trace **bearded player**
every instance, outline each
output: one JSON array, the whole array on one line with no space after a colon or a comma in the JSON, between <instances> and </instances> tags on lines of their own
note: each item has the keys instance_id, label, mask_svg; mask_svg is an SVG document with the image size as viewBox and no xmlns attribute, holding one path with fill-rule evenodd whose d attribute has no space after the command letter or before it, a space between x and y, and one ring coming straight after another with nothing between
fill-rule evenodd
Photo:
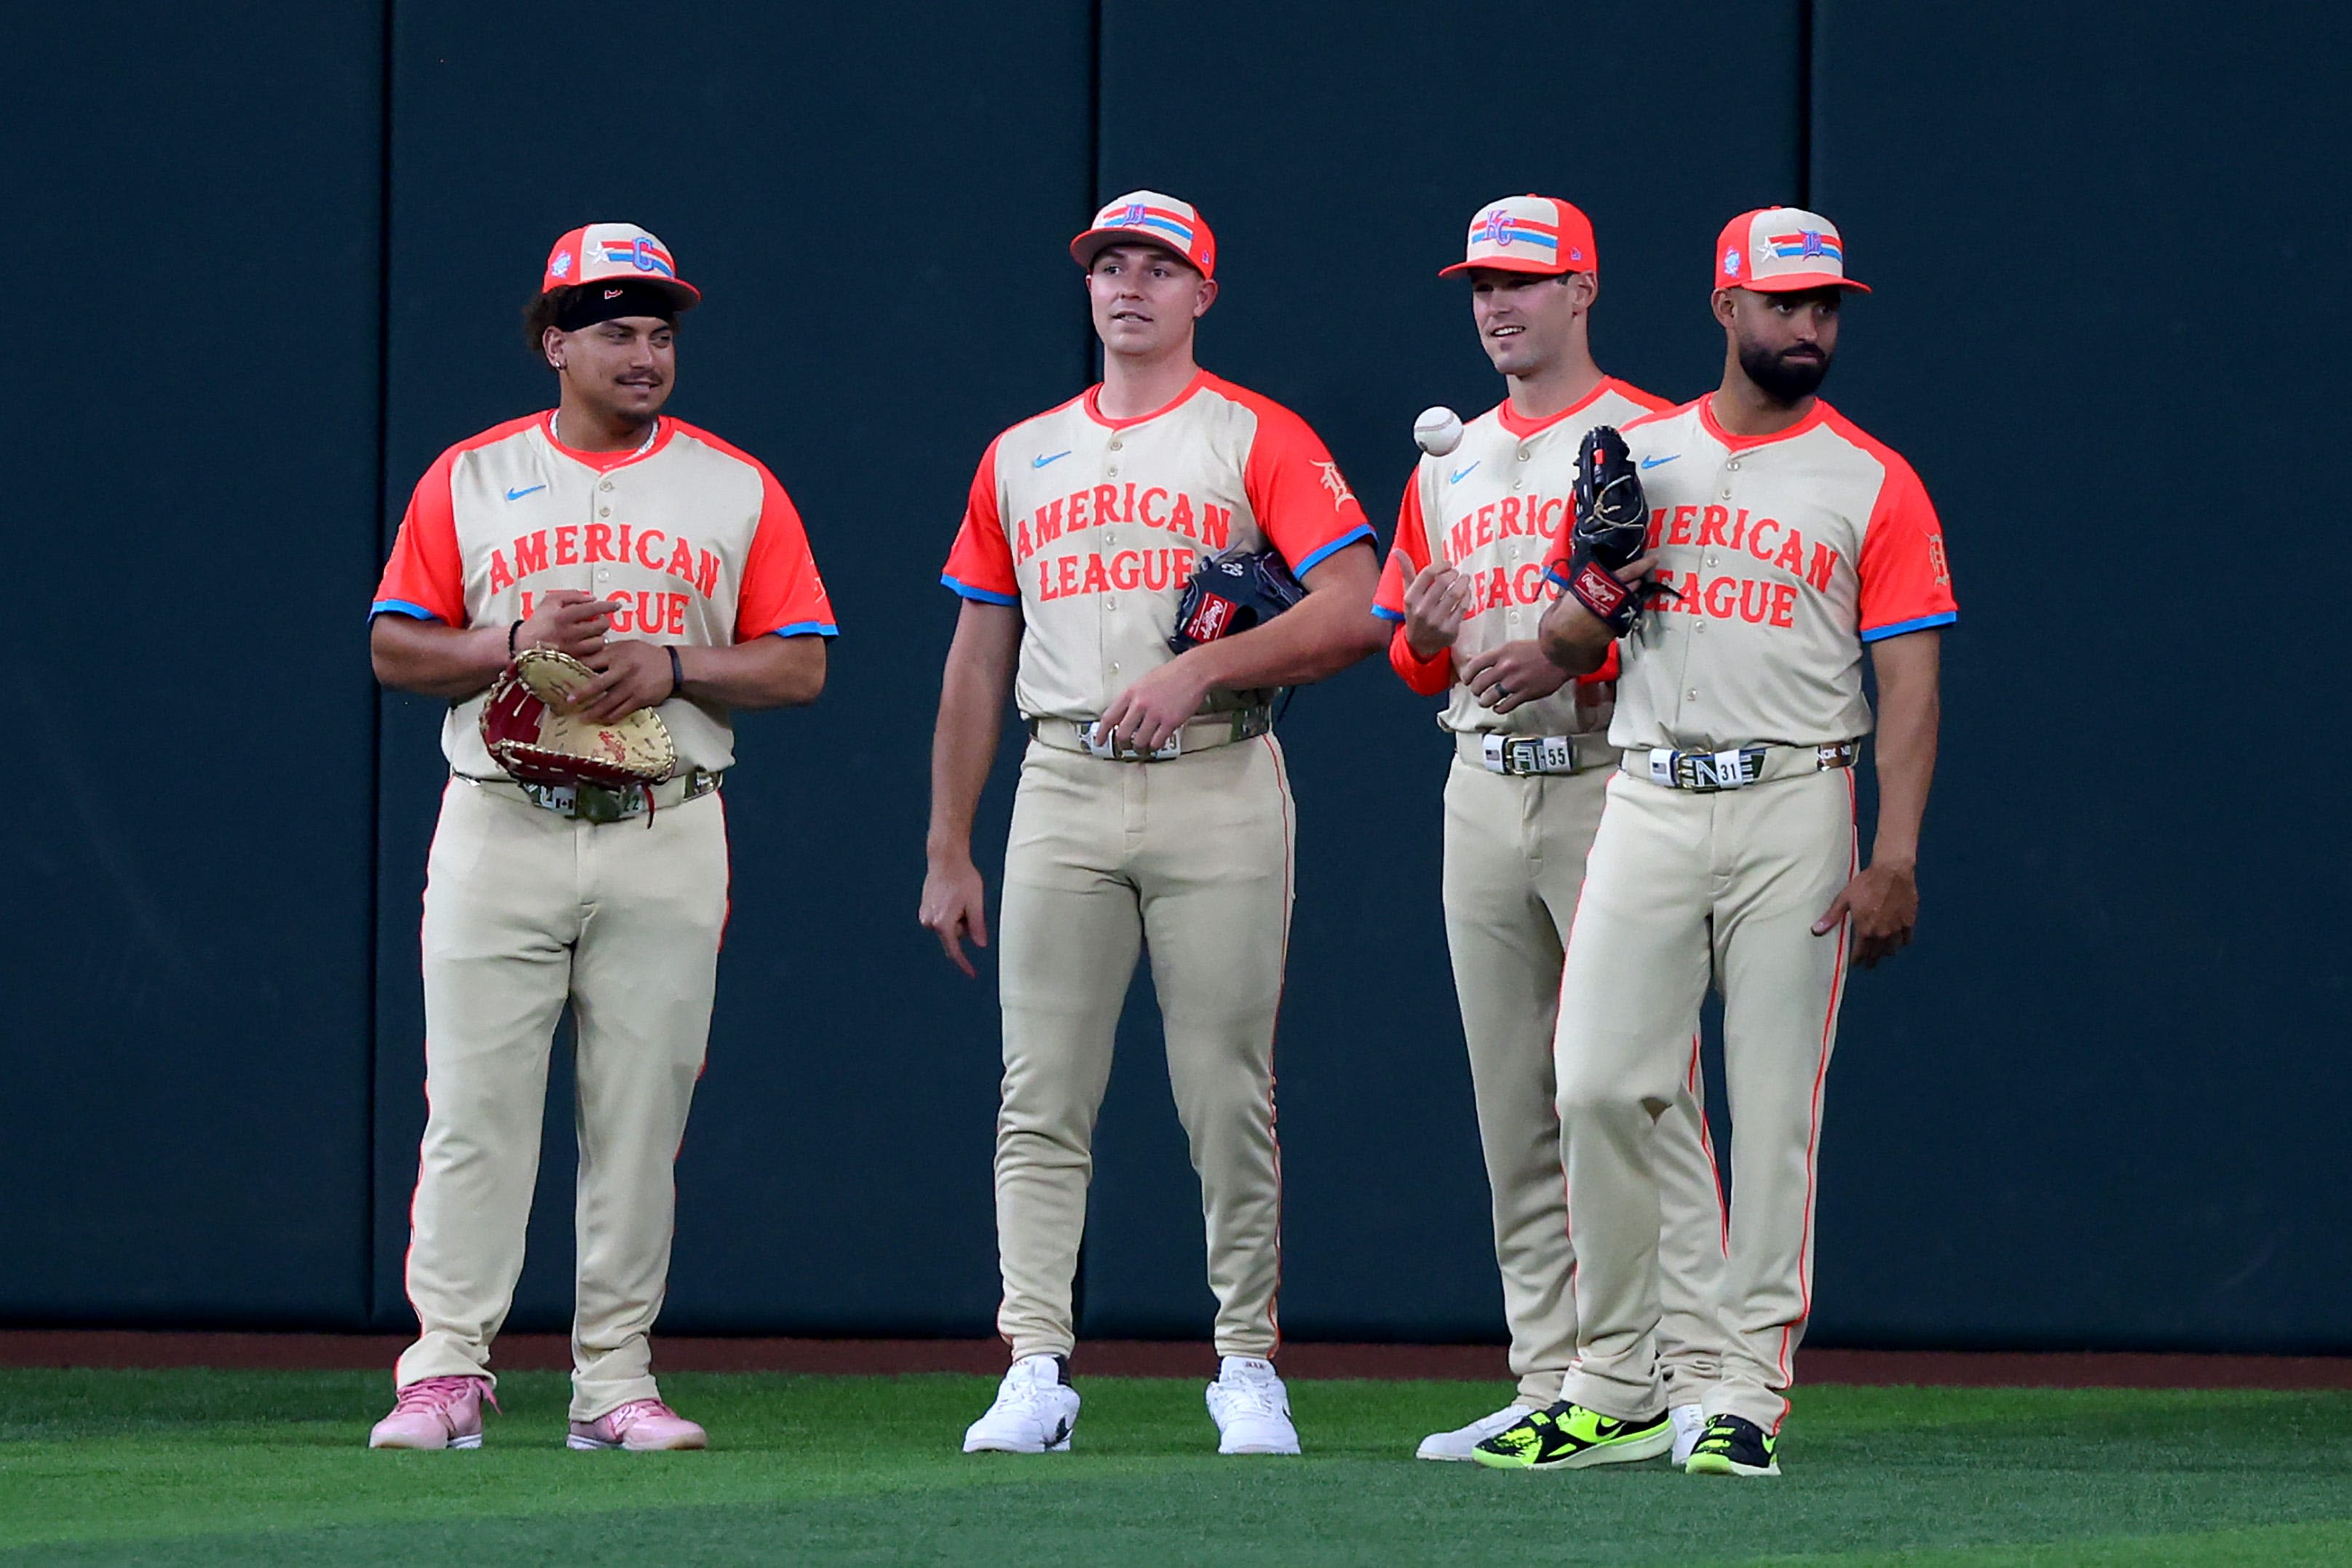
<instances>
[{"instance_id":1,"label":"bearded player","mask_svg":"<svg viewBox=\"0 0 2352 1568\"><path fill-rule=\"evenodd\" d=\"M1289 410L1201 370L1193 355L1197 323L1218 298L1213 237L1191 205L1146 190L1113 201L1073 243L1105 357L1100 384L1001 434L983 455L943 580L964 600L946 667L934 744L929 863L919 918L969 975L963 937L987 945L983 880L971 858L970 829L1010 693L1029 732L1004 867L1000 977L1004 1070L994 1170L1003 1297L998 1321L1013 1359L994 1403L966 1433L964 1449L1028 1453L1067 1448L1080 1405L1067 1371L1075 1339L1072 1291L1091 1171L1091 1139L1139 947L1149 950L1173 1093L1202 1185L1220 1373L1206 1393L1222 1454L1297 1454L1299 1441L1275 1365L1280 1235L1279 1152L1275 1134L1273 1045L1292 900L1294 803L1272 724L1271 689L1322 679L1377 649L1380 626L1367 613L1379 569L1362 513L1321 441ZM1178 603L1198 561L1231 549L1275 550L1306 587L1303 602L1261 625L1173 652Z\"/></svg>"},{"instance_id":2,"label":"bearded player","mask_svg":"<svg viewBox=\"0 0 2352 1568\"><path fill-rule=\"evenodd\" d=\"M1579 1352L1548 1432L1523 1424L1490 1440L1481 1458L1557 1454L1595 1463L1664 1451L1660 1319L1654 1285L1662 1184L1654 1122L1675 1091L1706 990L1721 990L1732 1143L1724 1375L1704 1398L1708 1426L1685 1468L1694 1474L1773 1476L1796 1352L1811 1309L1815 1181L1825 1084L1849 958L1868 967L1908 943L1917 913L1916 854L1937 749L1940 628L1957 616L1938 519L1912 468L1817 396L1836 352L1847 279L1839 231L1817 214L1780 207L1741 214L1717 242L1712 307L1727 345L1719 389L1687 406L1631 423L1618 449L1596 449L1593 525L1555 545L1554 567L1566 591L1541 624L1546 650L1570 673L1598 668L1616 640L1622 664L1611 741L1622 748L1568 946L1558 1054L1569 1210L1578 1253ZM1859 865L1853 766L1873 722L1880 816L1868 867ZM1865 657L1879 687L1875 720L1863 687Z\"/></svg>"},{"instance_id":3,"label":"bearded player","mask_svg":"<svg viewBox=\"0 0 2352 1568\"><path fill-rule=\"evenodd\" d=\"M732 763L730 710L811 703L822 689L834 617L793 506L771 473L741 450L663 413L675 379L677 316L700 300L656 237L629 224L592 224L558 240L526 319L530 346L557 376L559 406L499 426L443 453L417 486L372 609L371 652L383 684L448 701L442 743L451 770L429 858L422 933L429 1114L414 1203L405 1282L421 1333L398 1362L396 1406L371 1435L372 1447L478 1447L492 1352L523 1262L552 1033L567 1005L575 1021L577 1289L569 1447L579 1449L700 1448L705 1431L664 1403L651 1371L649 1335L665 1293L674 1223L673 1164L704 1057L730 880L720 781ZM651 709L676 742L677 773L665 783L614 789L517 782L494 763L477 728L485 689L520 649L571 654L595 671L575 707L600 724Z\"/></svg>"},{"instance_id":4,"label":"bearded player","mask_svg":"<svg viewBox=\"0 0 2352 1568\"><path fill-rule=\"evenodd\" d=\"M1466 276L1479 342L1507 383L1507 399L1466 426L1456 447L1423 458L1408 488L1373 613L1394 624L1390 662L1414 691L1448 698L1438 722L1454 744L1444 795L1444 910L1485 1156L1517 1391L1502 1409L1419 1445L1423 1459L1471 1461L1479 1443L1555 1404L1578 1341L1553 1064L1554 1026L1560 1007L1562 952L1615 753L1607 743L1614 662L1575 681L1546 657L1535 636L1549 590L1543 562L1570 514L1578 449L1586 431L1667 407L1663 400L1602 374L1591 353L1589 325L1598 287L1595 239L1587 216L1568 202L1532 194L1492 202L1472 218L1465 257L1440 275ZM1720 1368L1714 1300L1723 1269L1723 1206L1699 1100L1701 1082L1694 1037L1685 1077L1660 1117L1654 1152L1662 1185L1660 1353L1678 1443L1699 1437L1701 1392Z\"/></svg>"}]
</instances>

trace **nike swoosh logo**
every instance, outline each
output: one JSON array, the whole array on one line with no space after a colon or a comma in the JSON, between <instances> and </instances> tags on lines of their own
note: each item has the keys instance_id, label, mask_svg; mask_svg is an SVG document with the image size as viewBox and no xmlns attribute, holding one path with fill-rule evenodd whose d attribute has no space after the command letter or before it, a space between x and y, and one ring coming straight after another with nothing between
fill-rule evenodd
<instances>
[{"instance_id":1,"label":"nike swoosh logo","mask_svg":"<svg viewBox=\"0 0 2352 1568\"><path fill-rule=\"evenodd\" d=\"M1069 449L1047 456L1033 456L1032 464L1033 469L1042 468L1064 457L1070 455Z\"/></svg>"},{"instance_id":2,"label":"nike swoosh logo","mask_svg":"<svg viewBox=\"0 0 2352 1568\"><path fill-rule=\"evenodd\" d=\"M1644 457L1640 463L1640 468L1644 470L1675 460L1682 454L1675 454L1664 457L1654 458Z\"/></svg>"},{"instance_id":3,"label":"nike swoosh logo","mask_svg":"<svg viewBox=\"0 0 2352 1568\"><path fill-rule=\"evenodd\" d=\"M541 483L523 489L508 489L505 492L506 498L509 502L547 488L545 483Z\"/></svg>"},{"instance_id":4,"label":"nike swoosh logo","mask_svg":"<svg viewBox=\"0 0 2352 1568\"><path fill-rule=\"evenodd\" d=\"M1470 466L1452 472L1449 479L1449 484L1457 483L1479 466L1479 461L1474 461Z\"/></svg>"}]
</instances>

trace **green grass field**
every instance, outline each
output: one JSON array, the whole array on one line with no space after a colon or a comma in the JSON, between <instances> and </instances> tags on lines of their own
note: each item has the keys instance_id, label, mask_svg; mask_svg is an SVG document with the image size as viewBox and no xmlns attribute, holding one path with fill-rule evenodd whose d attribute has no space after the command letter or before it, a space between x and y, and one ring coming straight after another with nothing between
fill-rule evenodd
<instances>
[{"instance_id":1,"label":"green grass field","mask_svg":"<svg viewBox=\"0 0 2352 1568\"><path fill-rule=\"evenodd\" d=\"M1087 1378L1076 1453L1031 1458L961 1456L957 1439L993 1387L982 1379L673 1375L664 1392L714 1431L711 1452L680 1455L574 1454L563 1448L565 1384L549 1373L509 1376L480 1452L370 1453L362 1445L389 1391L382 1374L0 1371L0 1565L204 1564L810 1563L929 1564L1719 1563L2345 1564L2352 1556L2352 1394L1815 1388L1802 1392L1775 1482L1692 1479L1656 1463L1561 1474L1502 1474L1411 1458L1418 1436L1490 1409L1498 1387L1444 1383L1295 1383L1291 1394L1308 1454L1298 1459L1219 1459L1197 1382Z\"/></svg>"}]
</instances>

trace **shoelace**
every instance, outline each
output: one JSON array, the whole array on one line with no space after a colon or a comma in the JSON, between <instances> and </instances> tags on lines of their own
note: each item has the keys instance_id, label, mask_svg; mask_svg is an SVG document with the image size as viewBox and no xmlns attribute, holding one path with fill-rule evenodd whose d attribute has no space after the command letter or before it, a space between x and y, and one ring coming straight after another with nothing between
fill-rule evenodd
<instances>
[{"instance_id":1,"label":"shoelace","mask_svg":"<svg viewBox=\"0 0 2352 1568\"><path fill-rule=\"evenodd\" d=\"M1221 1379L1220 1383L1231 1403L1245 1405L1247 1414L1270 1417L1285 1414L1277 1391L1278 1386L1270 1381Z\"/></svg>"},{"instance_id":2,"label":"shoelace","mask_svg":"<svg viewBox=\"0 0 2352 1568\"><path fill-rule=\"evenodd\" d=\"M675 1412L658 1398L646 1398L629 1402L609 1413L604 1419L611 1423L611 1430L617 1435L625 1431L638 1421L655 1417L675 1418Z\"/></svg>"},{"instance_id":3,"label":"shoelace","mask_svg":"<svg viewBox=\"0 0 2352 1568\"><path fill-rule=\"evenodd\" d=\"M461 1398L476 1380L464 1375L445 1375L427 1378L404 1386L397 1391L394 1414L445 1414L449 1406ZM495 1409L499 1408L494 1395L485 1390L484 1398Z\"/></svg>"}]
</instances>

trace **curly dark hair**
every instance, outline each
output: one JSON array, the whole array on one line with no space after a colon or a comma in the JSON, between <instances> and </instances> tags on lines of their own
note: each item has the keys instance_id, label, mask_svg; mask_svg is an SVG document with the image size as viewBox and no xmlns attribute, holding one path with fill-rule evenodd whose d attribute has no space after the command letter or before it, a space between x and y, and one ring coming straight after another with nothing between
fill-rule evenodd
<instances>
[{"instance_id":1,"label":"curly dark hair","mask_svg":"<svg viewBox=\"0 0 2352 1568\"><path fill-rule=\"evenodd\" d=\"M578 291L578 285L559 287L536 295L523 307L522 321L527 352L536 360L544 357L544 336L547 330L557 325L557 319L564 307Z\"/></svg>"}]
</instances>

